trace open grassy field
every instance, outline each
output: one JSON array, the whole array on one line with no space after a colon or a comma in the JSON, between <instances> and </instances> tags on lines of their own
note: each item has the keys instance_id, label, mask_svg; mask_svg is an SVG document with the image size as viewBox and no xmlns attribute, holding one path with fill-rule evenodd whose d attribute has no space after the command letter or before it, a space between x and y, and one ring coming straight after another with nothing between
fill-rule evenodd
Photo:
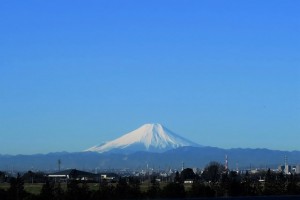
<instances>
[{"instance_id":1,"label":"open grassy field","mask_svg":"<svg viewBox=\"0 0 300 200\"><path fill-rule=\"evenodd\" d=\"M24 185L24 189L28 192L34 194L39 194L41 190L42 189L43 183L32 183L34 184L29 183L25 183ZM141 191L143 192L147 191L150 186L150 183L146 182L144 182L139 186L141 187ZM99 183L88 183L90 190L98 190L99 187ZM0 189L2 189L7 190L10 186L10 184L8 183L0 183ZM67 184L65 183L61 183L61 186L63 190L66 190L67 188ZM191 184L185 184L185 187L186 191L190 189L191 188ZM163 182L161 183L160 184L161 189L162 188L167 185L167 183ZM116 185L115 183L114 185Z\"/></svg>"},{"instance_id":2,"label":"open grassy field","mask_svg":"<svg viewBox=\"0 0 300 200\"><path fill-rule=\"evenodd\" d=\"M24 189L28 192L34 194L39 194L42 188L43 184L42 183L26 184L28 183L24 184ZM6 190L10 187L10 184L8 183L0 183L0 188Z\"/></svg>"},{"instance_id":3,"label":"open grassy field","mask_svg":"<svg viewBox=\"0 0 300 200\"><path fill-rule=\"evenodd\" d=\"M42 188L43 184L44 183L35 183L33 184L29 183L25 183L24 186L25 191L26 191L33 194L39 194ZM97 190L99 188L99 184L95 183L89 183L88 185L91 191L92 190ZM8 183L0 183L0 188L6 190L10 187L10 184ZM65 183L61 183L61 186L63 190L66 190L67 188L67 184Z\"/></svg>"}]
</instances>

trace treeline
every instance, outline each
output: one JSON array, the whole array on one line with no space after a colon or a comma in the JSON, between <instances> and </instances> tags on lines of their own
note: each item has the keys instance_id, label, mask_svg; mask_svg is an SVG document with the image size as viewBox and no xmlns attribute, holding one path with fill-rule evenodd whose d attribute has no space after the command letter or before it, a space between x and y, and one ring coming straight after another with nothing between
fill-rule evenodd
<instances>
[{"instance_id":1,"label":"treeline","mask_svg":"<svg viewBox=\"0 0 300 200\"><path fill-rule=\"evenodd\" d=\"M132 177L120 178L115 185L102 180L97 190L91 190L86 182L82 182L74 180L68 181L66 189L62 189L61 184L47 181L43 186L39 195L30 194L24 190L24 180L19 176L10 180L10 186L8 190L0 190L0 199L3 200L89 200L112 199L145 199L168 198L181 198L218 197L222 197L274 195L300 195L300 178L296 175L285 175L282 173L275 173L270 170L261 173L253 174L246 173L240 174L234 171L229 172L225 170L224 166L215 162L208 164L201 175L195 174L192 169L188 168L179 173L177 172L172 181L161 187L160 182L157 181L157 177L152 176L149 185L145 190L141 190L141 180L137 177ZM184 180L189 180L193 182L189 189L185 189Z\"/></svg>"}]
</instances>

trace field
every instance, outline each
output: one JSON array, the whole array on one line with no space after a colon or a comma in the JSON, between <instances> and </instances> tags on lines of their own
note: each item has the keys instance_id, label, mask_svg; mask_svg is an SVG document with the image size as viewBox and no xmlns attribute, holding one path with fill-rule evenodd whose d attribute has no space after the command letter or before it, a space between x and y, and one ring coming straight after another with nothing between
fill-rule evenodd
<instances>
[{"instance_id":1,"label":"field","mask_svg":"<svg viewBox=\"0 0 300 200\"><path fill-rule=\"evenodd\" d=\"M24 189L28 192L34 194L39 194L42 188L43 184L44 183L32 183L34 184L29 183L25 183L24 185ZM150 185L148 182L143 182L140 186L142 192L147 191L147 190ZM97 183L88 183L90 190L98 190L99 186L99 184ZM0 189L2 189L7 190L10 186L10 184L8 183L0 183ZM61 185L62 189L66 190L67 186L67 184L65 183L61 183ZM185 189L188 190L191 188L191 184L185 184ZM168 183L160 183L160 187L162 188Z\"/></svg>"},{"instance_id":2,"label":"field","mask_svg":"<svg viewBox=\"0 0 300 200\"><path fill-rule=\"evenodd\" d=\"M42 188L43 184L44 183L32 183L34 184L29 183L25 183L24 186L25 191L26 191L33 194L39 194ZM99 184L95 183L89 183L88 185L91 190L97 190L99 188ZM0 183L0 188L6 190L10 187L10 184L8 183ZM67 186L67 184L65 183L61 183L61 185L62 189L66 190Z\"/></svg>"}]
</instances>

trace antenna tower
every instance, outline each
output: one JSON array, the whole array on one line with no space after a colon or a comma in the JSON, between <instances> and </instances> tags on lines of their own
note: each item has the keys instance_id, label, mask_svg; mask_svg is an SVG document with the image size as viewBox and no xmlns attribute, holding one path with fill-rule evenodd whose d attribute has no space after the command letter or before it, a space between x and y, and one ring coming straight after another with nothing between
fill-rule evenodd
<instances>
[{"instance_id":1,"label":"antenna tower","mask_svg":"<svg viewBox=\"0 0 300 200\"><path fill-rule=\"evenodd\" d=\"M61 161L62 160L58 159L58 170L60 173L61 169Z\"/></svg>"},{"instance_id":2,"label":"antenna tower","mask_svg":"<svg viewBox=\"0 0 300 200\"><path fill-rule=\"evenodd\" d=\"M225 155L225 170L228 171L228 157L229 156Z\"/></svg>"}]
</instances>

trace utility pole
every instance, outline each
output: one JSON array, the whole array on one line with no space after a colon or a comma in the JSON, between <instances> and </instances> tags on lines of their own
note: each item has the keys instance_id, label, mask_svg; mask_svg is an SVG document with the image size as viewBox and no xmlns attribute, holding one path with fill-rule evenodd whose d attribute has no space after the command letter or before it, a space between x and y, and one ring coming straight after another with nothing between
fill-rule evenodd
<instances>
[{"instance_id":1,"label":"utility pole","mask_svg":"<svg viewBox=\"0 0 300 200\"><path fill-rule=\"evenodd\" d=\"M227 173L228 169L228 157L229 156L225 155L225 170Z\"/></svg>"},{"instance_id":2,"label":"utility pole","mask_svg":"<svg viewBox=\"0 0 300 200\"><path fill-rule=\"evenodd\" d=\"M60 173L61 169L61 161L62 160L58 159L58 170Z\"/></svg>"},{"instance_id":3,"label":"utility pole","mask_svg":"<svg viewBox=\"0 0 300 200\"><path fill-rule=\"evenodd\" d=\"M287 174L289 173L289 169L288 160L287 156L285 156L285 162L284 173Z\"/></svg>"}]
</instances>

